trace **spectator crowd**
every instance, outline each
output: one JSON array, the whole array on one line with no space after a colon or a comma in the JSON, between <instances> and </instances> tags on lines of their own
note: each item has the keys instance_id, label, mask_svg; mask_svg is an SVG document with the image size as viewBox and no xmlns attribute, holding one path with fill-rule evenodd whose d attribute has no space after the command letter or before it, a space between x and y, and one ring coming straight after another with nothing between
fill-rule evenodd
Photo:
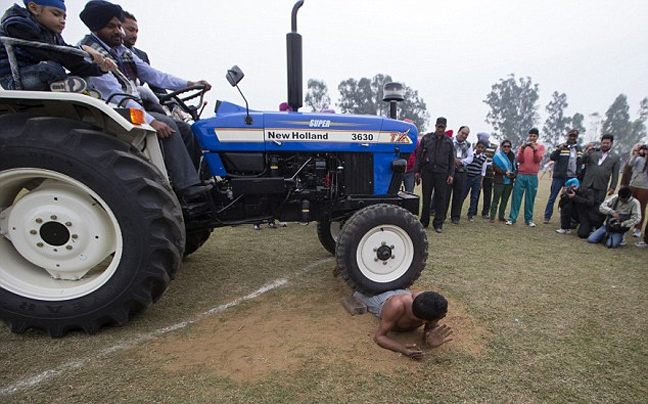
<instances>
[{"instance_id":1,"label":"spectator crowd","mask_svg":"<svg viewBox=\"0 0 648 404\"><path fill-rule=\"evenodd\" d=\"M533 216L539 181L540 166L545 159L545 146L541 143L539 130L531 127L523 144L515 145L506 138L497 145L491 141L488 133L477 133L477 142L470 144L467 139L471 129L462 125L453 139L451 131L447 131L447 119L439 116L435 123L435 130L420 137L416 150L410 157L404 180L404 189L413 193L415 185L421 183L422 207L419 220L425 228L429 228L431 216L434 231L441 234L449 211L451 224L460 225L464 201L469 197L467 220L472 223L477 215L480 195L483 201L480 215L491 223L501 222L511 227L519 222L531 228L537 227ZM592 243L601 243L611 248L626 245L626 234L644 239L633 244L641 248L648 246L648 234L643 225L648 196L648 144L636 144L624 164L614 149L614 135L604 133L599 142L588 143L584 148L578 143L579 131L571 128L566 135L566 142L552 147L549 157L552 176L549 196L544 209L542 223L550 224L555 211L559 210L560 227L555 231L562 236L573 232Z\"/></svg>"}]
</instances>

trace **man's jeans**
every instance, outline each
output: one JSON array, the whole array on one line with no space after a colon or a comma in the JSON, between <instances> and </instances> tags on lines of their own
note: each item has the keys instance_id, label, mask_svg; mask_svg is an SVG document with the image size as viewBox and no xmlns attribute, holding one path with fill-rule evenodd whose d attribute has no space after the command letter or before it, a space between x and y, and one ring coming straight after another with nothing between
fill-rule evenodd
<instances>
[{"instance_id":1,"label":"man's jeans","mask_svg":"<svg viewBox=\"0 0 648 404\"><path fill-rule=\"evenodd\" d=\"M551 219L554 209L554 204L557 197L564 184L568 180L573 177L553 177L552 181L549 198L545 209L544 216L545 220Z\"/></svg>"},{"instance_id":2,"label":"man's jeans","mask_svg":"<svg viewBox=\"0 0 648 404\"><path fill-rule=\"evenodd\" d=\"M615 248L619 246L623 237L623 233L609 233L605 243L607 247L611 248ZM588 241L591 243L597 243L601 242L604 238L606 234L607 230L605 225L600 227L589 236Z\"/></svg>"},{"instance_id":3,"label":"man's jeans","mask_svg":"<svg viewBox=\"0 0 648 404\"><path fill-rule=\"evenodd\" d=\"M37 64L25 67L20 69L20 78L22 86L22 90L39 91L49 91L51 82L64 80L68 77L63 67L58 63L49 61L45 61ZM15 90L15 84L11 75L0 78L0 85L7 90Z\"/></svg>"},{"instance_id":4,"label":"man's jeans","mask_svg":"<svg viewBox=\"0 0 648 404\"><path fill-rule=\"evenodd\" d=\"M477 175L473 176L468 176L465 184L464 199L470 194L470 202L467 216L470 218L475 216L477 212L477 206L481 188L481 175Z\"/></svg>"}]
</instances>

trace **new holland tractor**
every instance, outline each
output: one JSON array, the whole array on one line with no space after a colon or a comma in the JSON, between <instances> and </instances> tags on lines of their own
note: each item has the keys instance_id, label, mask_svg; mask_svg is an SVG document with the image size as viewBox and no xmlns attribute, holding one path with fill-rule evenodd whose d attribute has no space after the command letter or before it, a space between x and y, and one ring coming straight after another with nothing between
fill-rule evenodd
<instances>
[{"instance_id":1,"label":"new holland tractor","mask_svg":"<svg viewBox=\"0 0 648 404\"><path fill-rule=\"evenodd\" d=\"M122 325L163 295L185 256L194 252L220 227L269 223L276 221L315 223L322 246L335 256L340 275L352 289L371 295L392 289L410 287L425 267L428 254L427 236L418 219L419 197L399 190L408 157L416 146L417 128L409 123L385 117L299 112L302 102L301 36L296 31L296 14L303 1L298 1L292 10L292 31L287 35L289 112L257 111L225 101L216 102L214 117L199 119L200 105L189 105L189 98L202 98L205 88L187 88L162 98L183 107L193 118L192 130L202 150L200 176L214 186L202 200L184 203L173 193L155 130L137 119L138 113L83 94L0 90L0 317L17 334L31 328L44 330L56 338L75 328L93 334L105 325ZM225 76L236 87L244 74L235 66ZM30 45L1 38L6 47ZM13 77L20 84L17 68Z\"/></svg>"}]
</instances>

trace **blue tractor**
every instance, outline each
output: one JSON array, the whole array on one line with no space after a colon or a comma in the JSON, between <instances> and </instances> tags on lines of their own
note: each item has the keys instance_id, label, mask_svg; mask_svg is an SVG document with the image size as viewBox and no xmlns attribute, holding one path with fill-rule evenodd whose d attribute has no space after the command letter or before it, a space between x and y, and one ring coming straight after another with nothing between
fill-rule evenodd
<instances>
[{"instance_id":1,"label":"blue tractor","mask_svg":"<svg viewBox=\"0 0 648 404\"><path fill-rule=\"evenodd\" d=\"M81 94L0 90L0 257L0 317L17 333L34 327L60 337L73 328L95 333L104 325L125 323L132 314L145 308L162 296L185 256L197 250L218 227L283 222L317 223L317 233L323 247L335 256L339 273L351 288L370 295L412 285L426 265L428 250L427 234L418 220L419 198L399 190L407 159L416 147L417 128L409 123L385 117L298 112L302 105L301 37L296 31L296 14L303 1L293 7L292 30L288 35L288 112L261 112L220 100L215 107L215 116L200 120L199 105L188 105L190 99L204 94L204 88L190 88L169 94L162 99L181 107L194 119L192 129L202 149L201 177L213 186L203 198L186 203L172 192L155 133L148 125L133 123L129 111ZM225 76L236 87L244 74L235 65ZM4 44L16 45L7 38L2 38Z\"/></svg>"}]
</instances>

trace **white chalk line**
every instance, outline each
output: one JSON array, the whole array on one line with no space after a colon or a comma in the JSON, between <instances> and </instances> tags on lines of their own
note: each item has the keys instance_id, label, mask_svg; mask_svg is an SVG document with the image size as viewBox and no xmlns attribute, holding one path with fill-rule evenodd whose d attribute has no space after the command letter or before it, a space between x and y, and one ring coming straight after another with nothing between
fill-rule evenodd
<instances>
[{"instance_id":1,"label":"white chalk line","mask_svg":"<svg viewBox=\"0 0 648 404\"><path fill-rule=\"evenodd\" d=\"M207 317L224 311L240 304L246 301L254 299L268 292L288 284L290 278L310 271L316 267L322 264L333 261L333 258L328 258L312 263L289 277L275 280L263 286L252 293L211 309L198 315L193 319L185 321L166 327L151 332L134 339L129 338L129 341L106 348L100 351L95 355L78 360L65 363L53 369L47 370L39 374L19 381L7 387L0 389L0 397L10 395L19 391L33 387L50 379L61 375L69 371L81 368L85 366L92 361L101 357L121 351L129 349L146 342L153 340L171 332L182 329Z\"/></svg>"}]
</instances>

